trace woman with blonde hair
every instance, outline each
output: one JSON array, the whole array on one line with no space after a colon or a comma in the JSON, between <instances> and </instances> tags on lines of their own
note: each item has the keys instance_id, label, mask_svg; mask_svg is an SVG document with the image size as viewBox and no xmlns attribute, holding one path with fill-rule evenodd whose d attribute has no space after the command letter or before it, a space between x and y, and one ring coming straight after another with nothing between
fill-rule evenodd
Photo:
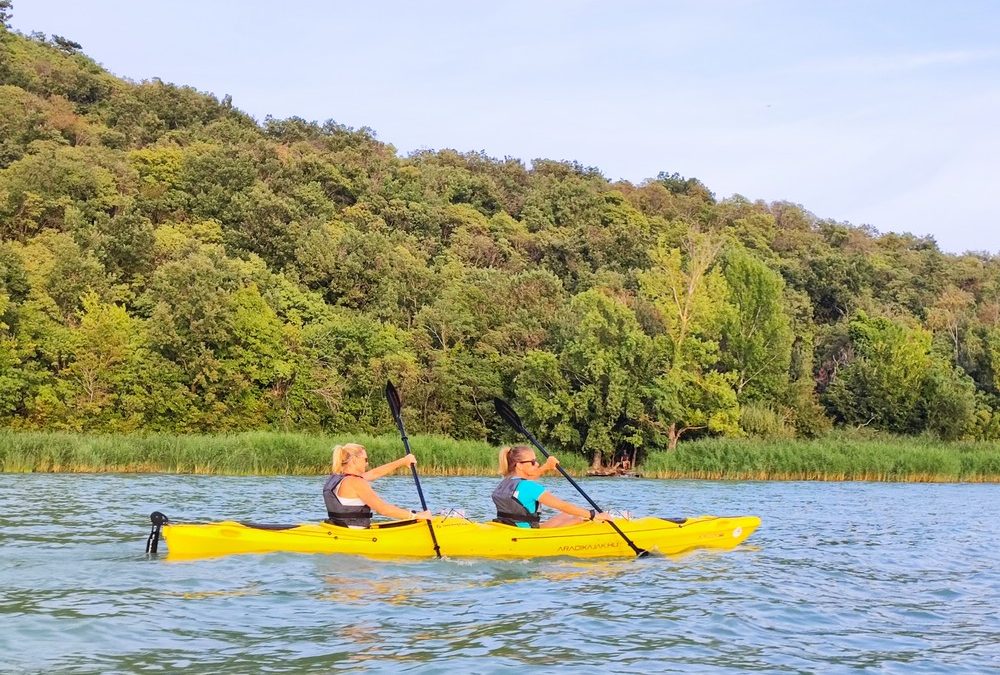
<instances>
[{"instance_id":1,"label":"woman with blonde hair","mask_svg":"<svg viewBox=\"0 0 1000 675\"><path fill-rule=\"evenodd\" d=\"M606 513L582 508L561 500L547 491L544 486L534 480L547 471L556 469L559 460L550 455L544 465L539 465L533 448L523 445L501 448L499 455L499 471L504 477L492 493L492 498L497 508L497 522L522 527L557 527L576 524L589 520L610 521L612 517ZM562 512L542 522L540 516L541 504Z\"/></svg>"},{"instance_id":2,"label":"woman with blonde hair","mask_svg":"<svg viewBox=\"0 0 1000 675\"><path fill-rule=\"evenodd\" d=\"M397 469L416 464L415 455L408 454L398 460L367 470L368 459L366 448L360 444L350 443L334 447L332 455L332 473L324 485L323 494L328 513L328 522L337 525L355 528L366 528L370 526L373 511L390 518L430 520L430 511L416 512L401 508L385 501L376 494L370 485L371 481L386 475Z\"/></svg>"}]
</instances>

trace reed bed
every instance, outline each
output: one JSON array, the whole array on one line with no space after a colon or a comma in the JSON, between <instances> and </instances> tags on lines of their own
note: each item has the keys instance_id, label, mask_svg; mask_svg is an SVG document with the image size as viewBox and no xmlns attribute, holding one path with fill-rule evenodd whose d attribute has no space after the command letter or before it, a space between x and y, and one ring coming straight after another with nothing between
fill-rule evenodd
<instances>
[{"instance_id":1,"label":"reed bed","mask_svg":"<svg viewBox=\"0 0 1000 675\"><path fill-rule=\"evenodd\" d=\"M93 435L58 432L26 432L0 431L0 472L114 472L255 475L320 475L328 472L332 447L338 443L359 442L367 446L372 466L396 459L404 452L399 436L335 435L275 432L253 432L212 435ZM704 439L682 443L675 452L654 451L637 469L645 477L748 480L895 481L928 482L1000 482L1000 444L980 442L947 443L921 438L890 437L856 438L841 433L814 440L776 440ZM457 476L496 475L497 448L482 442L457 440L439 436L419 435L410 438L421 475ZM579 476L587 472L587 462L579 455L560 454L560 459L568 472Z\"/></svg>"},{"instance_id":2,"label":"reed bed","mask_svg":"<svg viewBox=\"0 0 1000 675\"><path fill-rule=\"evenodd\" d=\"M643 475L651 477L756 480L895 481L922 482L1000 482L1000 444L987 442L942 442L931 439L897 437L857 438L836 434L813 440L778 440L704 439L681 444L675 452L652 452L640 468Z\"/></svg>"},{"instance_id":3,"label":"reed bed","mask_svg":"<svg viewBox=\"0 0 1000 675\"><path fill-rule=\"evenodd\" d=\"M148 472L245 475L314 475L328 473L332 448L339 443L357 442L367 446L371 467L391 461L405 453L399 436L328 435L276 432L250 432L234 434L200 435L151 434L145 435L94 435L59 432L24 432L0 431L0 471L13 473L48 472L88 473L109 472ZM417 435L410 438L410 445L418 459L418 470L421 475L495 475L497 471L497 449L483 442L458 440L432 435ZM561 457L568 471L579 474L587 469L582 457Z\"/></svg>"}]
</instances>

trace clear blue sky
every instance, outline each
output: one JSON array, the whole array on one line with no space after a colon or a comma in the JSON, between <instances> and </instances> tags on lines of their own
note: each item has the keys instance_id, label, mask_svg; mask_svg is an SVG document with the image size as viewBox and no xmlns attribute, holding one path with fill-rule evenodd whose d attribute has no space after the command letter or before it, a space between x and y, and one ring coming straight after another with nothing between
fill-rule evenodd
<instances>
[{"instance_id":1,"label":"clear blue sky","mask_svg":"<svg viewBox=\"0 0 1000 675\"><path fill-rule=\"evenodd\" d=\"M155 77L233 98L235 105L257 118L293 116L370 127L404 154L419 148L483 150L496 157L569 159L600 168L606 176L638 182L665 170L700 179L721 198L737 193L752 199L797 201L820 217L934 237L945 251L1000 250L1000 14L1000 2L900 0L565 1L559 0L337 2L232 0L137 2L133 0L14 0L14 28L67 36L115 74L137 80Z\"/></svg>"}]
</instances>

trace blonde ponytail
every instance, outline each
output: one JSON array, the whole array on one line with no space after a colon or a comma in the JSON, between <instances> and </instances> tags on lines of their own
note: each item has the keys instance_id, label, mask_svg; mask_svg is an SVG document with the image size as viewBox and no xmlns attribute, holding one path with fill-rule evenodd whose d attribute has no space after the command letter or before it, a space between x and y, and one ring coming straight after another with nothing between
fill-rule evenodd
<instances>
[{"instance_id":1,"label":"blonde ponytail","mask_svg":"<svg viewBox=\"0 0 1000 675\"><path fill-rule=\"evenodd\" d=\"M498 458L499 470L500 475L506 476L509 473L511 464L510 455L511 448L508 445L500 449Z\"/></svg>"},{"instance_id":2,"label":"blonde ponytail","mask_svg":"<svg viewBox=\"0 0 1000 675\"><path fill-rule=\"evenodd\" d=\"M361 451L365 451L364 446L356 443L349 443L335 446L332 453L331 462L331 467L332 473L343 473L344 467L348 461Z\"/></svg>"},{"instance_id":3,"label":"blonde ponytail","mask_svg":"<svg viewBox=\"0 0 1000 675\"><path fill-rule=\"evenodd\" d=\"M513 447L509 446L502 447L499 452L498 461L500 474L506 476L513 473L516 462L519 457L524 457L533 453L532 447L524 445L518 445Z\"/></svg>"}]
</instances>

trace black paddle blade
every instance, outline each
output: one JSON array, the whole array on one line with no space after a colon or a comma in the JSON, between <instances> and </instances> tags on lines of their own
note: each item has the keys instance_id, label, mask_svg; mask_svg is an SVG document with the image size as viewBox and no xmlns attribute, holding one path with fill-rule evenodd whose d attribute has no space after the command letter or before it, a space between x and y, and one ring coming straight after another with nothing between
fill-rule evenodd
<instances>
[{"instance_id":1,"label":"black paddle blade","mask_svg":"<svg viewBox=\"0 0 1000 675\"><path fill-rule=\"evenodd\" d=\"M397 425L401 427L401 400L397 391L392 382L387 380L385 391L386 398L390 408L393 417Z\"/></svg>"},{"instance_id":2,"label":"black paddle blade","mask_svg":"<svg viewBox=\"0 0 1000 675\"><path fill-rule=\"evenodd\" d=\"M493 398L496 413L508 423L514 429L523 434L527 433L518 415L508 403L499 398Z\"/></svg>"}]
</instances>

